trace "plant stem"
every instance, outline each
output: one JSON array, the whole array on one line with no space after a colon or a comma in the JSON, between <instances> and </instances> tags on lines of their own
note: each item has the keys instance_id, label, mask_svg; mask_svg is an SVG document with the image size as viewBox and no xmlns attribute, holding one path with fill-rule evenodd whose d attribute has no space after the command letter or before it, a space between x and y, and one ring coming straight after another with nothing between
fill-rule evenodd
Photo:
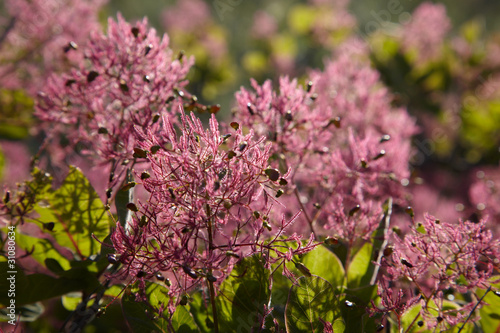
<instances>
[{"instance_id":1,"label":"plant stem","mask_svg":"<svg viewBox=\"0 0 500 333\"><path fill-rule=\"evenodd\" d=\"M215 301L215 292L214 285L212 281L208 281L209 288L210 292L210 297L212 309L213 316L214 332L217 333L219 332L217 313L217 311ZM213 244L212 225L212 220L210 216L210 212L208 207L207 209L208 221L207 225L209 240L209 255L210 257L214 248ZM212 269L209 269L209 273L212 274Z\"/></svg>"},{"instance_id":2,"label":"plant stem","mask_svg":"<svg viewBox=\"0 0 500 333\"><path fill-rule=\"evenodd\" d=\"M313 225L314 220L311 220L305 208L300 199L300 196L298 191L296 187L294 190L294 193L297 199L298 203L299 203L304 214L310 227L311 231L313 234L315 238L315 240L317 240L317 236L314 230Z\"/></svg>"},{"instance_id":3,"label":"plant stem","mask_svg":"<svg viewBox=\"0 0 500 333\"><path fill-rule=\"evenodd\" d=\"M209 285L210 295L212 310L213 316L214 332L217 333L219 332L218 322L216 306L215 301L215 291L214 287L213 282L208 281Z\"/></svg>"},{"instance_id":4,"label":"plant stem","mask_svg":"<svg viewBox=\"0 0 500 333\"><path fill-rule=\"evenodd\" d=\"M487 289L483 296L481 297L470 312L469 315L463 324L460 328L457 333L459 333L462 331L466 324L469 320L474 312L481 302L489 292L491 289L491 284Z\"/></svg>"}]
</instances>

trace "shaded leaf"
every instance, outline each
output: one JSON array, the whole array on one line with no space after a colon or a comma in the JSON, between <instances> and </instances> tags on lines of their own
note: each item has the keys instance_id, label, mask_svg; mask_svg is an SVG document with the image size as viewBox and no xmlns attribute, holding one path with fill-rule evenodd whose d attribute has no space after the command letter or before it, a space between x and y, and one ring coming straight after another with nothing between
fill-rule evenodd
<instances>
[{"instance_id":1,"label":"shaded leaf","mask_svg":"<svg viewBox=\"0 0 500 333\"><path fill-rule=\"evenodd\" d=\"M259 322L262 318L263 311L263 305L268 303L270 294L269 285L269 272L264 266L260 256L255 255L244 259L235 266L230 276L221 284L219 294L216 298L216 304L218 311L219 323L221 332L249 332L254 328L259 326Z\"/></svg>"},{"instance_id":2,"label":"shaded leaf","mask_svg":"<svg viewBox=\"0 0 500 333\"><path fill-rule=\"evenodd\" d=\"M320 319L331 323L339 317L336 308L338 308L337 299L333 286L326 280L316 276L310 277L302 277L298 279L298 285L294 285L290 290L285 312L286 328L288 332L323 332L323 324Z\"/></svg>"}]
</instances>

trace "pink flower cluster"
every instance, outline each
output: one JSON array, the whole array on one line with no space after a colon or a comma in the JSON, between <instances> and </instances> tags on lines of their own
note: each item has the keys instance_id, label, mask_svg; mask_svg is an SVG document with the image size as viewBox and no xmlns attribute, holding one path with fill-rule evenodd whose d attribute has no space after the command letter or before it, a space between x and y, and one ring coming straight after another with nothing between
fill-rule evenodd
<instances>
[{"instance_id":1,"label":"pink flower cluster","mask_svg":"<svg viewBox=\"0 0 500 333\"><path fill-rule=\"evenodd\" d=\"M159 38L154 29L148 27L146 19L134 25L128 23L119 15L117 21L109 19L107 34L94 32L86 48L77 51L82 53L82 60L77 68L63 75L53 75L49 78L44 90L38 97L36 108L36 116L43 121L43 127L50 135L64 137L72 148L77 144L83 145L83 152L88 155L95 155L102 161L132 159L138 131L155 127L161 116L171 114L169 107L177 103L187 82L185 78L192 64L192 60L172 59L173 55L168 46L168 37Z\"/></svg>"},{"instance_id":2,"label":"pink flower cluster","mask_svg":"<svg viewBox=\"0 0 500 333\"><path fill-rule=\"evenodd\" d=\"M500 241L493 238L491 231L486 229L486 221L482 220L477 223L466 221L461 221L457 224L445 223L427 214L422 223L417 223L403 239L394 234L394 246L386 248L382 265L386 271L382 281L386 279L397 283L398 288L405 290L416 290L416 296L403 291L404 297L399 297L399 304L404 307L407 301L414 303L414 297L419 295L422 306L421 318L425 319L428 327L448 328L466 320L471 310L477 301L465 302L462 307L451 308L443 305L444 292L453 297L455 292L461 293L474 292L476 288L487 289L490 284L498 282L498 275L496 281L492 280L500 266ZM391 293L389 284L380 283L381 293L390 298ZM386 300L381 303L384 307L389 304Z\"/></svg>"},{"instance_id":3,"label":"pink flower cluster","mask_svg":"<svg viewBox=\"0 0 500 333\"><path fill-rule=\"evenodd\" d=\"M51 73L63 71L69 67L69 62L77 60L71 49L79 47L86 42L90 32L99 28L97 13L107 0L5 0L5 6L8 16L0 19L0 27L3 32L0 38L0 86L9 89L23 89L33 96L43 87L47 76Z\"/></svg>"},{"instance_id":4,"label":"pink flower cluster","mask_svg":"<svg viewBox=\"0 0 500 333\"><path fill-rule=\"evenodd\" d=\"M130 224L124 227L119 226L112 236L112 240L118 260L124 265L118 276L142 280L156 276L160 279L170 278L170 294L177 297L177 305L185 292L205 279L213 283L222 281L230 271L236 260L259 252L267 262L290 260L293 255L304 253L313 248L312 239L304 246L297 235L282 238L284 231L294 220L274 220L268 215L274 204L278 204L274 198L281 176L277 170L268 167L270 146L262 146L264 138L255 141L252 131L244 136L241 128L221 136L216 118L212 116L209 130L205 130L200 120L192 114L191 118L181 115L182 124L177 129L168 118L164 118L160 137L152 131L143 134L138 149L146 154L151 168L140 173L143 186L150 195L149 200L136 206L129 203L129 208L136 213ZM298 245L290 248L290 241Z\"/></svg>"},{"instance_id":5,"label":"pink flower cluster","mask_svg":"<svg viewBox=\"0 0 500 333\"><path fill-rule=\"evenodd\" d=\"M235 114L237 121L261 135L265 135L273 142L272 153L273 165L284 171L293 165L287 194L292 194L287 202L290 207L300 205L305 211L304 217L313 228L315 223L335 231L339 237L351 240L369 237L380 218L382 203L391 196L402 202L404 193L401 181L409 177L408 162L410 154L410 138L417 131L414 122L403 109L396 109L391 106L391 97L379 81L378 73L372 69L364 58L363 48L360 42L352 41L344 47L335 60L329 61L324 72L316 71L311 74L311 80L305 89L285 77L280 79L279 92L273 92L270 80L260 86L253 80L254 94L243 88L236 96L238 107Z\"/></svg>"},{"instance_id":6,"label":"pink flower cluster","mask_svg":"<svg viewBox=\"0 0 500 333\"><path fill-rule=\"evenodd\" d=\"M447 16L445 6L441 4L435 4L428 2L424 2L416 8L412 15L412 20L404 28L401 38L403 49L407 52L416 52L416 63L423 64L433 60L438 57L445 37L451 28L451 22Z\"/></svg>"}]
</instances>

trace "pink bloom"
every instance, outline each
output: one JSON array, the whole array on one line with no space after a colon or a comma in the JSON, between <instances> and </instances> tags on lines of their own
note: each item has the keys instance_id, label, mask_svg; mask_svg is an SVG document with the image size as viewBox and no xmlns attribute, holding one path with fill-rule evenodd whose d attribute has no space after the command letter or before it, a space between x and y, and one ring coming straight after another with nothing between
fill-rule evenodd
<instances>
[{"instance_id":1,"label":"pink bloom","mask_svg":"<svg viewBox=\"0 0 500 333\"><path fill-rule=\"evenodd\" d=\"M5 6L9 17L4 19L2 24L5 31L5 39L0 42L0 86L10 89L25 89L31 96L35 96L38 90L42 88L47 76L54 72L59 72L68 68L70 62L78 60L72 49L85 44L90 32L99 28L97 13L106 0L5 0Z\"/></svg>"},{"instance_id":2,"label":"pink bloom","mask_svg":"<svg viewBox=\"0 0 500 333\"><path fill-rule=\"evenodd\" d=\"M442 48L445 36L451 28L451 24L446 12L445 6L441 4L435 4L428 2L420 4L413 13L412 20L404 28L402 36L402 43L403 49L407 52L416 52L417 56L417 63L422 64L437 58Z\"/></svg>"},{"instance_id":3,"label":"pink bloom","mask_svg":"<svg viewBox=\"0 0 500 333\"><path fill-rule=\"evenodd\" d=\"M278 185L276 172L267 171L270 145L263 145L263 138L255 140L252 132L244 135L241 128L223 135L219 131L219 126L214 116L210 120L209 129L205 130L200 120L193 115L189 117L181 114L181 124L177 129L166 116L159 135L151 130L144 134L140 131L140 147L146 154L151 166L150 173L141 173L142 184L150 195L150 199L137 207L138 213L126 227L119 226L112 236L114 247L123 267L117 276L135 279L151 278L159 273L172 278L171 295L178 297L203 279L220 282L229 273L236 259L261 252L269 267L269 262L289 260L291 255L304 254L315 246L311 238L306 245L295 246L298 237L283 238L284 231L294 220L273 220L269 214L276 201L273 196ZM294 246L290 255L288 242L293 242ZM269 249L276 255L272 258L268 256ZM177 297L176 304L181 300Z\"/></svg>"},{"instance_id":4,"label":"pink bloom","mask_svg":"<svg viewBox=\"0 0 500 333\"><path fill-rule=\"evenodd\" d=\"M400 181L409 176L410 138L417 131L414 122L403 109L396 109L391 106L391 95L380 85L378 73L370 68L361 44L351 41L346 48L342 48L338 56L327 64L324 72L316 71L311 74L312 80L305 88L300 87L297 82L286 77L279 79L279 91L273 91L270 80L260 86L252 80L253 93L243 88L235 95L238 103L234 118L260 135L265 135L273 142L271 160L274 166L285 172L290 165L294 167L287 179L290 183L284 202L289 207L302 207L305 211L301 219L306 219L311 226L316 223L333 230L338 236L347 238L351 241L369 236L380 220L382 202L392 196L399 202L403 202L403 188ZM360 214L348 214L356 205Z\"/></svg>"},{"instance_id":5,"label":"pink bloom","mask_svg":"<svg viewBox=\"0 0 500 333\"><path fill-rule=\"evenodd\" d=\"M253 19L252 34L255 38L261 39L268 38L276 33L278 28L276 20L272 15L262 10L259 10L255 12Z\"/></svg>"},{"instance_id":6,"label":"pink bloom","mask_svg":"<svg viewBox=\"0 0 500 333\"><path fill-rule=\"evenodd\" d=\"M172 60L172 52L168 47L168 37L158 38L155 30L148 27L146 19L134 25L128 23L119 15L117 21L109 19L107 35L94 31L88 46L81 51L84 59L77 68L63 75L54 75L50 77L44 90L39 96L35 114L44 122L42 126L50 137L63 136L69 143L70 147L74 148L76 144L82 145L84 154L97 157L101 161L132 159L133 148L136 143L137 129L155 128L161 115L176 114L169 110L169 105L177 100L187 82L185 78L192 63L192 59L186 61Z\"/></svg>"}]
</instances>

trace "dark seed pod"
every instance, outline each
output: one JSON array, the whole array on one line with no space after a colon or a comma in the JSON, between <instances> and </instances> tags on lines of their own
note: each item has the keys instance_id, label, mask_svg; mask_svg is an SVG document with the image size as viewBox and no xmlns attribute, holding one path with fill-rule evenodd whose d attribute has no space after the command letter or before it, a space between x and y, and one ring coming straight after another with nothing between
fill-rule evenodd
<instances>
[{"instance_id":1,"label":"dark seed pod","mask_svg":"<svg viewBox=\"0 0 500 333\"><path fill-rule=\"evenodd\" d=\"M414 267L409 261L404 258L402 258L401 261L401 263L409 268L413 268Z\"/></svg>"},{"instance_id":2,"label":"dark seed pod","mask_svg":"<svg viewBox=\"0 0 500 333\"><path fill-rule=\"evenodd\" d=\"M185 265L182 266L184 272L190 277L193 279L197 279L198 277L197 273L189 267Z\"/></svg>"},{"instance_id":3,"label":"dark seed pod","mask_svg":"<svg viewBox=\"0 0 500 333\"><path fill-rule=\"evenodd\" d=\"M49 223L44 223L43 227L44 229L49 231L53 231L54 227L55 227L55 223L53 222L47 222Z\"/></svg>"},{"instance_id":4,"label":"dark seed pod","mask_svg":"<svg viewBox=\"0 0 500 333\"><path fill-rule=\"evenodd\" d=\"M226 251L226 256L231 257L238 258L239 260L240 256L238 254L233 251Z\"/></svg>"},{"instance_id":5,"label":"dark seed pod","mask_svg":"<svg viewBox=\"0 0 500 333\"><path fill-rule=\"evenodd\" d=\"M168 190L173 200L174 199L176 198L173 188L172 190L172 188L168 188Z\"/></svg>"},{"instance_id":6,"label":"dark seed pod","mask_svg":"<svg viewBox=\"0 0 500 333\"><path fill-rule=\"evenodd\" d=\"M108 262L112 264L114 264L118 262L118 258L116 254L108 254L107 257Z\"/></svg>"},{"instance_id":7,"label":"dark seed pod","mask_svg":"<svg viewBox=\"0 0 500 333\"><path fill-rule=\"evenodd\" d=\"M207 274L207 280L212 283L215 283L217 280L218 279L211 274Z\"/></svg>"},{"instance_id":8,"label":"dark seed pod","mask_svg":"<svg viewBox=\"0 0 500 333\"><path fill-rule=\"evenodd\" d=\"M151 177L149 173L150 172L144 171L141 174L140 178L142 179L140 180L144 180L147 179Z\"/></svg>"},{"instance_id":9,"label":"dark seed pod","mask_svg":"<svg viewBox=\"0 0 500 333\"><path fill-rule=\"evenodd\" d=\"M256 219L259 219L260 217L260 212L256 211L255 212L254 210L253 215Z\"/></svg>"},{"instance_id":10,"label":"dark seed pod","mask_svg":"<svg viewBox=\"0 0 500 333\"><path fill-rule=\"evenodd\" d=\"M385 135L383 135L380 140L380 143L382 143L390 140L391 138L391 136L387 134Z\"/></svg>"},{"instance_id":11,"label":"dark seed pod","mask_svg":"<svg viewBox=\"0 0 500 333\"><path fill-rule=\"evenodd\" d=\"M155 154L162 148L158 145L153 145L155 146L151 146L150 150L152 154Z\"/></svg>"},{"instance_id":12,"label":"dark seed pod","mask_svg":"<svg viewBox=\"0 0 500 333\"><path fill-rule=\"evenodd\" d=\"M285 186L289 183L288 182L286 179L282 178L280 178L279 183L280 184L278 185Z\"/></svg>"},{"instance_id":13,"label":"dark seed pod","mask_svg":"<svg viewBox=\"0 0 500 333\"><path fill-rule=\"evenodd\" d=\"M151 50L152 50L153 46L152 44L148 44L145 48L145 56L148 55Z\"/></svg>"},{"instance_id":14,"label":"dark seed pod","mask_svg":"<svg viewBox=\"0 0 500 333\"><path fill-rule=\"evenodd\" d=\"M214 104L216 105L211 105L208 110L209 112L209 113L213 114L217 113L220 109L221 108L220 104Z\"/></svg>"},{"instance_id":15,"label":"dark seed pod","mask_svg":"<svg viewBox=\"0 0 500 333\"><path fill-rule=\"evenodd\" d=\"M150 83L151 81L151 79L149 75L144 75L143 77L143 81L147 83Z\"/></svg>"},{"instance_id":16,"label":"dark seed pod","mask_svg":"<svg viewBox=\"0 0 500 333\"><path fill-rule=\"evenodd\" d=\"M361 167L363 168L367 168L368 166L368 165L365 159L361 159L360 164L361 162Z\"/></svg>"},{"instance_id":17,"label":"dark seed pod","mask_svg":"<svg viewBox=\"0 0 500 333\"><path fill-rule=\"evenodd\" d=\"M378 155L374 157L374 160L377 160L384 156L385 156L386 152L385 150L381 150Z\"/></svg>"},{"instance_id":18,"label":"dark seed pod","mask_svg":"<svg viewBox=\"0 0 500 333\"><path fill-rule=\"evenodd\" d=\"M214 185L213 191L216 191L220 189L220 181L216 181L215 180Z\"/></svg>"},{"instance_id":19,"label":"dark seed pod","mask_svg":"<svg viewBox=\"0 0 500 333\"><path fill-rule=\"evenodd\" d=\"M146 226L148 221L146 216L142 215L144 216L141 216L139 223L139 225L141 228L145 226Z\"/></svg>"},{"instance_id":20,"label":"dark seed pod","mask_svg":"<svg viewBox=\"0 0 500 333\"><path fill-rule=\"evenodd\" d=\"M164 281L165 279L165 278L161 273L157 273L156 275L156 279L160 281Z\"/></svg>"},{"instance_id":21,"label":"dark seed pod","mask_svg":"<svg viewBox=\"0 0 500 333\"><path fill-rule=\"evenodd\" d=\"M227 169L222 169L218 174L218 179L220 180L224 179L224 178L227 174L228 169L227 171Z\"/></svg>"},{"instance_id":22,"label":"dark seed pod","mask_svg":"<svg viewBox=\"0 0 500 333\"><path fill-rule=\"evenodd\" d=\"M146 158L147 156L147 151L140 148L133 148L134 152L133 157L136 158Z\"/></svg>"},{"instance_id":23,"label":"dark seed pod","mask_svg":"<svg viewBox=\"0 0 500 333\"><path fill-rule=\"evenodd\" d=\"M160 114L155 114L153 117L152 122L153 124L157 122L158 122L158 121L160 118Z\"/></svg>"},{"instance_id":24,"label":"dark seed pod","mask_svg":"<svg viewBox=\"0 0 500 333\"><path fill-rule=\"evenodd\" d=\"M390 256L393 252L393 250L394 250L392 246L387 246L383 251L383 255L386 257Z\"/></svg>"},{"instance_id":25,"label":"dark seed pod","mask_svg":"<svg viewBox=\"0 0 500 333\"><path fill-rule=\"evenodd\" d=\"M106 128L102 127L101 126L98 130L98 134L108 134L108 130Z\"/></svg>"},{"instance_id":26,"label":"dark seed pod","mask_svg":"<svg viewBox=\"0 0 500 333\"><path fill-rule=\"evenodd\" d=\"M377 333L378 332L382 331L385 327L384 325L380 324L378 324L376 328Z\"/></svg>"},{"instance_id":27,"label":"dark seed pod","mask_svg":"<svg viewBox=\"0 0 500 333\"><path fill-rule=\"evenodd\" d=\"M417 324L420 328L421 327L424 325L424 322L422 321L418 321Z\"/></svg>"},{"instance_id":28,"label":"dark seed pod","mask_svg":"<svg viewBox=\"0 0 500 333\"><path fill-rule=\"evenodd\" d=\"M135 187L136 183L134 182L130 182L128 183L121 188L121 191L127 191L134 187Z\"/></svg>"},{"instance_id":29,"label":"dark seed pod","mask_svg":"<svg viewBox=\"0 0 500 333\"><path fill-rule=\"evenodd\" d=\"M272 168L268 168L264 170L265 173L271 181L277 181L279 179L280 175L279 171L276 169Z\"/></svg>"},{"instance_id":30,"label":"dark seed pod","mask_svg":"<svg viewBox=\"0 0 500 333\"><path fill-rule=\"evenodd\" d=\"M317 93L313 93L310 98L313 102L314 101L318 98L318 94Z\"/></svg>"},{"instance_id":31,"label":"dark seed pod","mask_svg":"<svg viewBox=\"0 0 500 333\"><path fill-rule=\"evenodd\" d=\"M413 219L414 215L414 212L412 207L410 206L408 206L405 210L405 212L411 216Z\"/></svg>"},{"instance_id":32,"label":"dark seed pod","mask_svg":"<svg viewBox=\"0 0 500 333\"><path fill-rule=\"evenodd\" d=\"M124 92L128 92L129 90L129 88L125 80L121 79L119 82L119 86L122 91Z\"/></svg>"},{"instance_id":33,"label":"dark seed pod","mask_svg":"<svg viewBox=\"0 0 500 333\"><path fill-rule=\"evenodd\" d=\"M231 134L226 134L222 136L223 142L226 142L228 138L229 139L231 136Z\"/></svg>"},{"instance_id":34,"label":"dark seed pod","mask_svg":"<svg viewBox=\"0 0 500 333\"><path fill-rule=\"evenodd\" d=\"M443 317L439 316L435 319L439 322L442 322L444 320Z\"/></svg>"},{"instance_id":35,"label":"dark seed pod","mask_svg":"<svg viewBox=\"0 0 500 333\"><path fill-rule=\"evenodd\" d=\"M332 121L332 122L336 128L340 128L341 126L341 118L339 117L335 117Z\"/></svg>"},{"instance_id":36,"label":"dark seed pod","mask_svg":"<svg viewBox=\"0 0 500 333\"><path fill-rule=\"evenodd\" d=\"M166 101L165 103L167 104L173 101L174 99L175 101L175 96L169 96Z\"/></svg>"},{"instance_id":37,"label":"dark seed pod","mask_svg":"<svg viewBox=\"0 0 500 333\"><path fill-rule=\"evenodd\" d=\"M6 191L3 199L4 204L7 204L10 200L10 191Z\"/></svg>"},{"instance_id":38,"label":"dark seed pod","mask_svg":"<svg viewBox=\"0 0 500 333\"><path fill-rule=\"evenodd\" d=\"M272 227L267 220L264 220L262 225L264 225L262 226L268 230L268 231L272 231Z\"/></svg>"},{"instance_id":39,"label":"dark seed pod","mask_svg":"<svg viewBox=\"0 0 500 333\"><path fill-rule=\"evenodd\" d=\"M344 300L346 301L344 303L346 307L351 308L355 306L355 303L348 300Z\"/></svg>"},{"instance_id":40,"label":"dark seed pod","mask_svg":"<svg viewBox=\"0 0 500 333\"><path fill-rule=\"evenodd\" d=\"M184 97L184 92L180 90L179 90L176 88L173 89L173 90L176 95L182 98Z\"/></svg>"},{"instance_id":41,"label":"dark seed pod","mask_svg":"<svg viewBox=\"0 0 500 333\"><path fill-rule=\"evenodd\" d=\"M357 213L360 209L360 205L359 204L357 205L350 210L348 214L350 215L348 216L352 216Z\"/></svg>"},{"instance_id":42,"label":"dark seed pod","mask_svg":"<svg viewBox=\"0 0 500 333\"><path fill-rule=\"evenodd\" d=\"M310 80L307 84L306 89L307 92L309 93L311 91L313 84L312 80L311 82Z\"/></svg>"},{"instance_id":43,"label":"dark seed pod","mask_svg":"<svg viewBox=\"0 0 500 333\"><path fill-rule=\"evenodd\" d=\"M139 278L141 278L145 276L147 274L143 271L141 270L137 273L136 277Z\"/></svg>"},{"instance_id":44,"label":"dark seed pod","mask_svg":"<svg viewBox=\"0 0 500 333\"><path fill-rule=\"evenodd\" d=\"M246 141L244 141L240 143L239 148L238 148L240 152L244 151L247 146L248 146L248 142Z\"/></svg>"},{"instance_id":45,"label":"dark seed pod","mask_svg":"<svg viewBox=\"0 0 500 333\"><path fill-rule=\"evenodd\" d=\"M63 49L64 52L66 53L70 51L71 50L76 50L78 49L78 45L73 41L70 41Z\"/></svg>"},{"instance_id":46,"label":"dark seed pod","mask_svg":"<svg viewBox=\"0 0 500 333\"><path fill-rule=\"evenodd\" d=\"M287 110L285 114L285 120L290 121L294 120L293 119L293 118L291 110Z\"/></svg>"},{"instance_id":47,"label":"dark seed pod","mask_svg":"<svg viewBox=\"0 0 500 333\"><path fill-rule=\"evenodd\" d=\"M109 200L111 197L112 193L112 189L110 188L109 187L106 191L106 196Z\"/></svg>"},{"instance_id":48,"label":"dark seed pod","mask_svg":"<svg viewBox=\"0 0 500 333\"><path fill-rule=\"evenodd\" d=\"M77 80L71 79L70 79L66 81L65 86L68 87L77 82L75 81Z\"/></svg>"},{"instance_id":49,"label":"dark seed pod","mask_svg":"<svg viewBox=\"0 0 500 333\"><path fill-rule=\"evenodd\" d=\"M183 50L181 50L178 55L177 58L179 61L182 61L185 54L185 51Z\"/></svg>"},{"instance_id":50,"label":"dark seed pod","mask_svg":"<svg viewBox=\"0 0 500 333\"><path fill-rule=\"evenodd\" d=\"M136 39L138 36L140 31L139 30L137 27L132 27L131 30L131 32L134 36Z\"/></svg>"},{"instance_id":51,"label":"dark seed pod","mask_svg":"<svg viewBox=\"0 0 500 333\"><path fill-rule=\"evenodd\" d=\"M127 203L126 207L128 207L126 208L133 212L137 212L138 210L137 206L133 203L129 202L131 203Z\"/></svg>"},{"instance_id":52,"label":"dark seed pod","mask_svg":"<svg viewBox=\"0 0 500 333\"><path fill-rule=\"evenodd\" d=\"M295 262L295 267L303 274L308 277L310 277L313 275L310 272L310 271L306 266L299 262Z\"/></svg>"},{"instance_id":53,"label":"dark seed pod","mask_svg":"<svg viewBox=\"0 0 500 333\"><path fill-rule=\"evenodd\" d=\"M495 295L499 297L500 297L500 290L499 292L498 290L494 292Z\"/></svg>"},{"instance_id":54,"label":"dark seed pod","mask_svg":"<svg viewBox=\"0 0 500 333\"><path fill-rule=\"evenodd\" d=\"M189 299L188 300L188 296L187 295L183 295L181 298L180 302L179 304L183 306L187 304Z\"/></svg>"},{"instance_id":55,"label":"dark seed pod","mask_svg":"<svg viewBox=\"0 0 500 333\"><path fill-rule=\"evenodd\" d=\"M171 285L172 285L170 280L168 279L170 278L166 278L165 280L165 284L167 287L171 287Z\"/></svg>"},{"instance_id":56,"label":"dark seed pod","mask_svg":"<svg viewBox=\"0 0 500 333\"><path fill-rule=\"evenodd\" d=\"M87 75L87 82L90 83L96 79L99 75L99 73L95 71L90 71Z\"/></svg>"},{"instance_id":57,"label":"dark seed pod","mask_svg":"<svg viewBox=\"0 0 500 333\"><path fill-rule=\"evenodd\" d=\"M285 192L281 189L279 189L276 194L276 198L277 198L281 197L284 193Z\"/></svg>"},{"instance_id":58,"label":"dark seed pod","mask_svg":"<svg viewBox=\"0 0 500 333\"><path fill-rule=\"evenodd\" d=\"M337 245L339 243L338 238L334 237L327 237L324 241L325 244L330 245Z\"/></svg>"},{"instance_id":59,"label":"dark seed pod","mask_svg":"<svg viewBox=\"0 0 500 333\"><path fill-rule=\"evenodd\" d=\"M250 114L253 115L255 114L253 110L252 104L251 103L247 103L247 109Z\"/></svg>"},{"instance_id":60,"label":"dark seed pod","mask_svg":"<svg viewBox=\"0 0 500 333\"><path fill-rule=\"evenodd\" d=\"M233 129L238 130L239 128L239 124L236 122L231 122L230 125Z\"/></svg>"},{"instance_id":61,"label":"dark seed pod","mask_svg":"<svg viewBox=\"0 0 500 333\"><path fill-rule=\"evenodd\" d=\"M228 159L231 159L236 156L236 153L232 150L230 150L227 154Z\"/></svg>"}]
</instances>

